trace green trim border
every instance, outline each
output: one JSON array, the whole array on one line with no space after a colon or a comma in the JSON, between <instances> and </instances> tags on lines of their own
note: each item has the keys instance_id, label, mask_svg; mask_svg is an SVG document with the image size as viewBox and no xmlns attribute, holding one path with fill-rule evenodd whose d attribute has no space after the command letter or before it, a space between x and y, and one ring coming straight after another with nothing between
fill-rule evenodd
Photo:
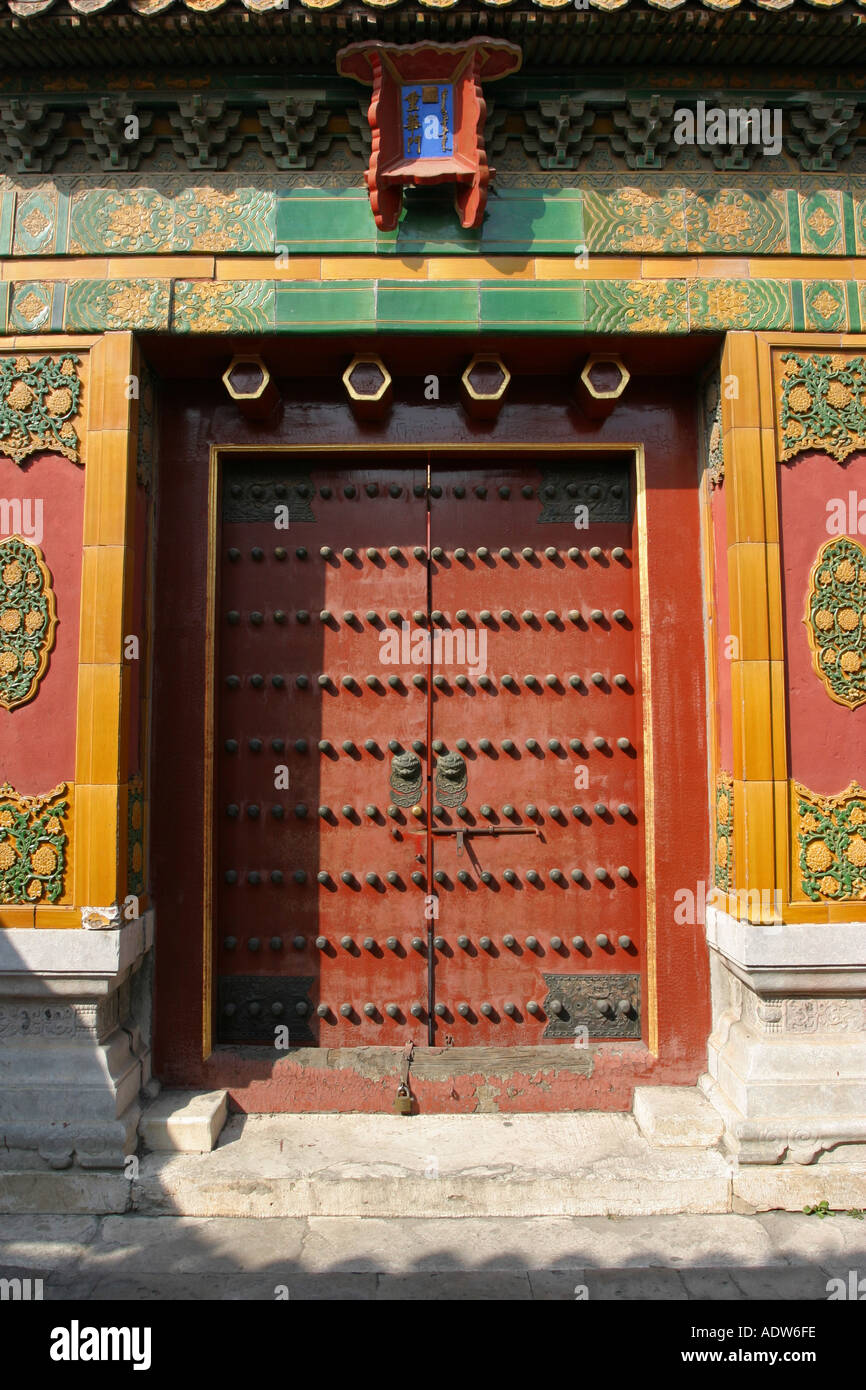
<instances>
[{"instance_id":1,"label":"green trim border","mask_svg":"<svg viewBox=\"0 0 866 1390\"><path fill-rule=\"evenodd\" d=\"M481 229L461 229L449 190L409 190L404 215L396 231L378 232L364 186L343 189L299 187L283 192L248 186L191 184L175 195L156 187L75 189L71 194L52 186L0 193L0 255L26 260L35 256L103 256L204 254L235 255L574 255L579 251L611 255L851 256L866 253L866 188L837 187L831 174L824 187L805 189L726 187L709 180L704 188L658 186L637 174L620 173L613 188L494 185Z\"/></svg>"},{"instance_id":2,"label":"green trim border","mask_svg":"<svg viewBox=\"0 0 866 1390\"><path fill-rule=\"evenodd\" d=\"M181 334L352 332L544 332L662 334L716 333L733 330L762 331L859 332L866 302L866 281L672 277L660 279L475 280L375 280L319 281L125 279L12 282L7 305L0 300L0 331L11 334L124 330Z\"/></svg>"}]
</instances>

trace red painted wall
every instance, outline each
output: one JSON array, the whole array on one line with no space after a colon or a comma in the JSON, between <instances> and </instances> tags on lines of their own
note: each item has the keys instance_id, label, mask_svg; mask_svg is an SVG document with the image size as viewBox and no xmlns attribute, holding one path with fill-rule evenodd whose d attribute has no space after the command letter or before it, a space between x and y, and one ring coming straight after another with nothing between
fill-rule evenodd
<instances>
[{"instance_id":1,"label":"red painted wall","mask_svg":"<svg viewBox=\"0 0 866 1390\"><path fill-rule=\"evenodd\" d=\"M8 458L0 458L0 498L42 500L43 536L39 545L52 578L58 621L48 667L33 699L10 711L0 708L0 782L7 781L23 794L39 794L64 781L74 781L83 521L84 469L56 454L38 454L22 468Z\"/></svg>"},{"instance_id":2,"label":"red painted wall","mask_svg":"<svg viewBox=\"0 0 866 1390\"><path fill-rule=\"evenodd\" d=\"M834 794L844 789L852 779L866 784L866 705L852 711L832 700L814 669L804 619L810 572L820 547L834 535L827 528L829 500L842 499L847 503L849 491L856 491L861 499L866 499L866 454L857 454L844 467L824 454L808 453L797 461L779 467L779 497L782 543L783 596L788 685L787 720L790 775L817 793ZM851 537L866 545L866 536L850 531Z\"/></svg>"}]
</instances>

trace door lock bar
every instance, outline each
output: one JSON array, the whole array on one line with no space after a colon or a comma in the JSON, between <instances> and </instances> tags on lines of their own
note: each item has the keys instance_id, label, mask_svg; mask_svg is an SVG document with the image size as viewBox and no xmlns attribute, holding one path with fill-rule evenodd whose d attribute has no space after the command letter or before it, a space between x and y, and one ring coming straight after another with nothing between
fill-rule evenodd
<instances>
[{"instance_id":1,"label":"door lock bar","mask_svg":"<svg viewBox=\"0 0 866 1390\"><path fill-rule=\"evenodd\" d=\"M504 835L534 835L540 838L542 832L537 828L470 828L463 827L459 828L434 828L429 832L434 836L454 836L457 841L457 857L463 856L464 848L464 842L467 837L476 837L480 836L497 837Z\"/></svg>"}]
</instances>

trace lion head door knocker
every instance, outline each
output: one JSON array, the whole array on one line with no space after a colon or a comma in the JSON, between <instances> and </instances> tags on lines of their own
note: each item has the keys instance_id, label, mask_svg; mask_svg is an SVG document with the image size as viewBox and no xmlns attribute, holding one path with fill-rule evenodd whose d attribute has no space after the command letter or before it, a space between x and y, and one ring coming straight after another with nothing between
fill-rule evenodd
<instances>
[{"instance_id":1,"label":"lion head door knocker","mask_svg":"<svg viewBox=\"0 0 866 1390\"><path fill-rule=\"evenodd\" d=\"M459 807L466 801L468 776L466 762L459 753L447 753L440 756L437 761L435 779L436 800L444 807Z\"/></svg>"},{"instance_id":2,"label":"lion head door knocker","mask_svg":"<svg viewBox=\"0 0 866 1390\"><path fill-rule=\"evenodd\" d=\"M410 807L418 803L421 797L423 781L423 773L421 761L414 752L406 751L397 754L392 758L390 776L391 803L401 807Z\"/></svg>"}]
</instances>

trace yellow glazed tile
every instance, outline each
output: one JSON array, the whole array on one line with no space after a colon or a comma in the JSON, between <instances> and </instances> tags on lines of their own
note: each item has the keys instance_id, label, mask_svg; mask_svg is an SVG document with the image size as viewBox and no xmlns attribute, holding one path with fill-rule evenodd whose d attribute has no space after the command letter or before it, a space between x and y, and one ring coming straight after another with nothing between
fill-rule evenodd
<instances>
[{"instance_id":1,"label":"yellow glazed tile","mask_svg":"<svg viewBox=\"0 0 866 1390\"><path fill-rule=\"evenodd\" d=\"M321 257L288 255L286 265L275 255L266 256L234 258L222 257L216 259L214 272L217 280L307 280L318 281L321 277Z\"/></svg>"},{"instance_id":2,"label":"yellow glazed tile","mask_svg":"<svg viewBox=\"0 0 866 1390\"><path fill-rule=\"evenodd\" d=\"M741 542L762 543L767 537L767 509L765 497L765 473L761 434L758 429L735 429L723 434L723 451L725 467L725 480L724 485L729 545Z\"/></svg>"},{"instance_id":3,"label":"yellow glazed tile","mask_svg":"<svg viewBox=\"0 0 866 1390\"><path fill-rule=\"evenodd\" d=\"M768 257L750 259L751 277L758 278L813 280L844 279L852 278L852 269L855 262L848 259L801 257Z\"/></svg>"},{"instance_id":4,"label":"yellow glazed tile","mask_svg":"<svg viewBox=\"0 0 866 1390\"><path fill-rule=\"evenodd\" d=\"M323 256L321 262L321 277L323 281L354 281L369 282L381 279L427 279L427 263L424 257L395 259L372 255L368 256Z\"/></svg>"},{"instance_id":5,"label":"yellow glazed tile","mask_svg":"<svg viewBox=\"0 0 866 1390\"><path fill-rule=\"evenodd\" d=\"M82 562L81 616L79 659L84 664L118 664L123 657L124 551L123 546L88 546L83 549Z\"/></svg>"},{"instance_id":6,"label":"yellow glazed tile","mask_svg":"<svg viewBox=\"0 0 866 1390\"><path fill-rule=\"evenodd\" d=\"M733 743L736 773L746 781L769 781L785 776L784 743L780 737L779 724L784 732L784 708L783 695L773 668L782 664L762 661L741 661L732 664Z\"/></svg>"},{"instance_id":7,"label":"yellow glazed tile","mask_svg":"<svg viewBox=\"0 0 866 1390\"><path fill-rule=\"evenodd\" d=\"M773 660L765 664L768 682L769 710L769 763L772 780L786 780L788 771L787 764L786 733L786 692L784 662L780 660ZM764 664L757 662L753 664L756 669ZM750 678L746 677L746 689Z\"/></svg>"},{"instance_id":8,"label":"yellow glazed tile","mask_svg":"<svg viewBox=\"0 0 866 1390\"><path fill-rule=\"evenodd\" d=\"M764 480L765 524L767 541L778 543L780 538L778 484L778 470L775 428L770 427L760 430L761 440L762 468Z\"/></svg>"},{"instance_id":9,"label":"yellow glazed tile","mask_svg":"<svg viewBox=\"0 0 866 1390\"><path fill-rule=\"evenodd\" d=\"M832 915L837 909L828 907L822 903L808 903L794 903L786 906L785 915L785 921L793 924L810 923L827 923L838 920L847 920L843 917L836 917ZM862 920L862 912L857 916L856 911L852 920Z\"/></svg>"},{"instance_id":10,"label":"yellow glazed tile","mask_svg":"<svg viewBox=\"0 0 866 1390\"><path fill-rule=\"evenodd\" d=\"M110 258L108 262L108 278L130 279L135 278L213 279L215 260L214 256L151 256ZM267 263L273 265L273 258L267 258Z\"/></svg>"},{"instance_id":11,"label":"yellow glazed tile","mask_svg":"<svg viewBox=\"0 0 866 1390\"><path fill-rule=\"evenodd\" d=\"M724 257L697 257L697 277L718 278L749 278L749 269L750 261L746 258Z\"/></svg>"},{"instance_id":12,"label":"yellow glazed tile","mask_svg":"<svg viewBox=\"0 0 866 1390\"><path fill-rule=\"evenodd\" d=\"M461 257L430 257L427 263L429 279L447 281L462 280L535 279L535 266L531 256ZM389 278L384 273L380 278Z\"/></svg>"},{"instance_id":13,"label":"yellow glazed tile","mask_svg":"<svg viewBox=\"0 0 866 1390\"><path fill-rule=\"evenodd\" d=\"M740 660L782 660L784 655L784 640L781 609L781 587L779 581L779 546L745 543L730 547L728 551L730 606L733 627L739 638L738 656Z\"/></svg>"},{"instance_id":14,"label":"yellow glazed tile","mask_svg":"<svg viewBox=\"0 0 866 1390\"><path fill-rule=\"evenodd\" d=\"M118 895L118 852L119 798L117 785L88 785L77 787L78 810L77 814L78 834L82 850L76 857L74 877L75 904L102 908L113 903Z\"/></svg>"},{"instance_id":15,"label":"yellow glazed tile","mask_svg":"<svg viewBox=\"0 0 866 1390\"><path fill-rule=\"evenodd\" d=\"M644 258L641 263L641 277L646 279L687 277L692 278L696 276L698 269L698 258Z\"/></svg>"},{"instance_id":16,"label":"yellow glazed tile","mask_svg":"<svg viewBox=\"0 0 866 1390\"><path fill-rule=\"evenodd\" d=\"M117 783L120 770L120 709L122 669L120 665L83 665L79 666L78 689L78 718L76 734L76 789L86 783Z\"/></svg>"},{"instance_id":17,"label":"yellow glazed tile","mask_svg":"<svg viewBox=\"0 0 866 1390\"><path fill-rule=\"evenodd\" d=\"M127 398L127 381L132 372L132 334L125 332L111 332L104 335L90 353L89 429L128 430L130 415L130 402Z\"/></svg>"},{"instance_id":18,"label":"yellow glazed tile","mask_svg":"<svg viewBox=\"0 0 866 1390\"><path fill-rule=\"evenodd\" d=\"M586 266L577 265L577 258L573 255L557 257L535 257L535 280L560 279L588 280L603 279L641 279L641 259L637 257L629 258L608 257L595 253L589 253Z\"/></svg>"},{"instance_id":19,"label":"yellow glazed tile","mask_svg":"<svg viewBox=\"0 0 866 1390\"><path fill-rule=\"evenodd\" d=\"M760 413L757 356L757 346L754 334L742 332L731 332L726 337L721 366L722 388L721 396L722 428L725 433L734 428L759 427L761 423Z\"/></svg>"},{"instance_id":20,"label":"yellow glazed tile","mask_svg":"<svg viewBox=\"0 0 866 1390\"><path fill-rule=\"evenodd\" d=\"M743 867L746 855L746 839L745 800L743 794L744 783L735 777L733 784L733 810L734 814L733 835L733 849L734 857L732 887L738 890L743 880Z\"/></svg>"},{"instance_id":21,"label":"yellow glazed tile","mask_svg":"<svg viewBox=\"0 0 866 1390\"><path fill-rule=\"evenodd\" d=\"M34 925L36 929L51 930L74 929L81 927L81 918L80 909L71 905L74 895L74 882L70 873L68 882L70 905L64 906L59 904L40 905L36 910Z\"/></svg>"},{"instance_id":22,"label":"yellow glazed tile","mask_svg":"<svg viewBox=\"0 0 866 1390\"><path fill-rule=\"evenodd\" d=\"M40 350L44 352L59 350L81 351L87 353L99 345L100 338L94 335L66 334L58 335L54 334L36 335L20 334L0 339L0 346L3 350L18 349L28 351Z\"/></svg>"},{"instance_id":23,"label":"yellow glazed tile","mask_svg":"<svg viewBox=\"0 0 866 1390\"><path fill-rule=\"evenodd\" d=\"M737 658L742 661L768 660L770 656L769 619L766 589L766 548L760 544L737 544L728 549L729 605L731 630L737 641Z\"/></svg>"},{"instance_id":24,"label":"yellow glazed tile","mask_svg":"<svg viewBox=\"0 0 866 1390\"><path fill-rule=\"evenodd\" d=\"M130 436L124 431L94 431L89 440L88 460L85 475L84 524L83 545L125 545L134 522L128 502L130 481L134 476L134 465L130 459Z\"/></svg>"},{"instance_id":25,"label":"yellow glazed tile","mask_svg":"<svg viewBox=\"0 0 866 1390\"><path fill-rule=\"evenodd\" d=\"M733 659L730 663L732 738L732 766L731 771L735 782L744 780L744 746L742 724L743 703L741 662Z\"/></svg>"},{"instance_id":26,"label":"yellow glazed tile","mask_svg":"<svg viewBox=\"0 0 866 1390\"><path fill-rule=\"evenodd\" d=\"M754 781L743 784L741 791L744 823L744 856L740 887L747 890L757 890L758 895L764 895L767 902L772 903L776 885L775 864L774 788L772 781ZM748 920L760 920L759 900L749 907Z\"/></svg>"},{"instance_id":27,"label":"yellow glazed tile","mask_svg":"<svg viewBox=\"0 0 866 1390\"><path fill-rule=\"evenodd\" d=\"M90 279L108 279L108 259L86 258L71 258L43 260L24 259L14 261L7 261L3 267L2 278L6 280L23 281L37 280L46 281Z\"/></svg>"},{"instance_id":28,"label":"yellow glazed tile","mask_svg":"<svg viewBox=\"0 0 866 1390\"><path fill-rule=\"evenodd\" d=\"M25 929L32 928L35 923L35 907L23 904L19 905L0 905L0 930Z\"/></svg>"}]
</instances>

